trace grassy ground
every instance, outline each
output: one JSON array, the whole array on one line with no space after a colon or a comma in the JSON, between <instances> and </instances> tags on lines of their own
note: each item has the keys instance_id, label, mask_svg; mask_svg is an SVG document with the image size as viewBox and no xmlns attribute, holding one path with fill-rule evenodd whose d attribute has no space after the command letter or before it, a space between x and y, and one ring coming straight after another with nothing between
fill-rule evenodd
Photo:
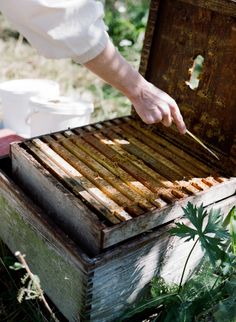
<instances>
[{"instance_id":1,"label":"grassy ground","mask_svg":"<svg viewBox=\"0 0 236 322\"><path fill-rule=\"evenodd\" d=\"M87 71L84 67L74 63L70 59L56 60L50 60L38 55L36 51L16 32L5 18L0 13L0 82L13 79L26 78L44 78L53 80L59 83L62 95L70 96L76 99L80 97L93 101L95 108L94 112L91 118L91 122L99 121L120 116L126 115L130 113L130 102L118 92L106 84L91 73ZM128 61L138 69L140 54L140 49L142 45L143 29L147 12L148 1L139 0L113 1L107 0L107 14L106 18L114 38L115 45L119 46L121 40L128 39L132 45L124 48L123 45L119 48ZM50 317L44 311L38 302L34 301L26 301L21 304L17 303L17 293L20 287L20 277L22 277L22 273L9 270L9 266L12 265L15 259L6 246L0 240L0 321L13 322L26 322L49 321ZM131 5L130 12L128 12L129 4ZM132 8L138 8L137 12ZM0 114L1 112L1 102L0 104ZM59 321L63 321L62 316Z\"/></svg>"}]
</instances>

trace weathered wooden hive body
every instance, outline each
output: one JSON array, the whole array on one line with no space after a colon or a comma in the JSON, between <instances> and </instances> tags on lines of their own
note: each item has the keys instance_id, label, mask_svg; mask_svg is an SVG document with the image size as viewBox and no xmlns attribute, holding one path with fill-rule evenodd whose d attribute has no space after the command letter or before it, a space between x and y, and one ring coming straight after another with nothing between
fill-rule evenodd
<instances>
[{"instance_id":1,"label":"weathered wooden hive body","mask_svg":"<svg viewBox=\"0 0 236 322\"><path fill-rule=\"evenodd\" d=\"M76 321L80 318L85 321L117 321L123 313L138 301L153 276L160 274L169 281L178 282L190 245L169 236L168 231L174 221L182 216L182 208L188 201L210 207L222 208L225 213L236 203L236 162L235 110L236 94L236 5L234 1L152 0L140 67L142 74L151 82L175 97L185 118L188 128L204 141L220 158L220 163L188 137L179 135L174 127L168 129L161 126L146 126L134 115L48 135L13 144L11 150L12 176L11 180L2 170L1 179L1 218L0 235L13 251L20 250L25 253L32 268L39 276L46 292L70 321ZM194 91L189 84L189 69L195 67L199 54L204 60L198 86ZM189 267L193 268L203 255L198 248ZM8 161L3 160L3 170Z\"/></svg>"}]
</instances>

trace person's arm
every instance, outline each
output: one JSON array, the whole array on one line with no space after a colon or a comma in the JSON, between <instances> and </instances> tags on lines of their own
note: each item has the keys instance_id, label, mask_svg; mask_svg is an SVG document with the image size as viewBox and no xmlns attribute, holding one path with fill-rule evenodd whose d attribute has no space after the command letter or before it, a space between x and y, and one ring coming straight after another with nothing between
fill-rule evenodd
<instances>
[{"instance_id":1,"label":"person's arm","mask_svg":"<svg viewBox=\"0 0 236 322\"><path fill-rule=\"evenodd\" d=\"M173 120L182 134L186 129L178 107L174 100L167 94L146 81L119 53L115 48L109 38L106 32L106 27L103 20L104 13L102 3L98 1L88 0L0 0L0 10L13 22L16 27L38 51L42 55L52 58L72 58L77 62L83 64L101 78L119 90L129 98L140 117L146 123L150 124L161 122L168 127Z\"/></svg>"},{"instance_id":2,"label":"person's arm","mask_svg":"<svg viewBox=\"0 0 236 322\"><path fill-rule=\"evenodd\" d=\"M129 98L138 114L145 123L150 124L161 122L166 126L170 126L173 120L176 125L180 133L184 134L186 131L186 127L178 107L173 98L144 79L120 54L115 48L111 41L109 39L105 48L98 56L84 64L89 69L108 83L120 91Z\"/></svg>"},{"instance_id":3,"label":"person's arm","mask_svg":"<svg viewBox=\"0 0 236 322\"><path fill-rule=\"evenodd\" d=\"M96 57L105 47L109 38L106 31L106 26L103 20L104 14L103 6L101 2L92 0L0 0L0 11L13 23L15 27L29 42L32 46L36 48L39 53L45 57L58 59L63 58L71 58L81 64Z\"/></svg>"}]
</instances>

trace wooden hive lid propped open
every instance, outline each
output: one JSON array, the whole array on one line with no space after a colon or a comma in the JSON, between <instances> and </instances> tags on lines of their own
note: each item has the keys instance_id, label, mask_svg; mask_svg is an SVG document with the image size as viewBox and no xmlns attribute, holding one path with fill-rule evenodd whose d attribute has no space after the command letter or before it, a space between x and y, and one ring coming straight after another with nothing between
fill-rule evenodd
<instances>
[{"instance_id":1,"label":"wooden hive lid propped open","mask_svg":"<svg viewBox=\"0 0 236 322\"><path fill-rule=\"evenodd\" d=\"M196 156L218 166L225 171L236 175L236 136L235 132L236 122L236 2L232 0L210 0L206 1L200 0L152 0L140 66L140 71L146 79L172 96L177 102L184 117L188 129L202 140L220 156L220 162L213 160L209 154L192 141L189 137L176 134L177 130L174 126L168 129L161 125L157 125L152 129L158 132ZM190 73L197 61L197 57L203 60L202 69L199 76L199 83L197 88L191 89L188 83L190 79Z\"/></svg>"}]
</instances>

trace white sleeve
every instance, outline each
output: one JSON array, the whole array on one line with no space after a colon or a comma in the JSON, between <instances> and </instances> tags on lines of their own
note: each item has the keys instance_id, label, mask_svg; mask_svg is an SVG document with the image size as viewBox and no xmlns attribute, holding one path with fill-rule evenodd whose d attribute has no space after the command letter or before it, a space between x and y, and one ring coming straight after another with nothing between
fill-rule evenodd
<instances>
[{"instance_id":1,"label":"white sleeve","mask_svg":"<svg viewBox=\"0 0 236 322\"><path fill-rule=\"evenodd\" d=\"M106 32L106 27L103 20L104 12L102 3L94 0L0 0L0 9L9 19L14 25L37 50L41 54L49 58L65 58L70 57L79 63L84 63L96 57L106 47L108 36Z\"/></svg>"}]
</instances>

